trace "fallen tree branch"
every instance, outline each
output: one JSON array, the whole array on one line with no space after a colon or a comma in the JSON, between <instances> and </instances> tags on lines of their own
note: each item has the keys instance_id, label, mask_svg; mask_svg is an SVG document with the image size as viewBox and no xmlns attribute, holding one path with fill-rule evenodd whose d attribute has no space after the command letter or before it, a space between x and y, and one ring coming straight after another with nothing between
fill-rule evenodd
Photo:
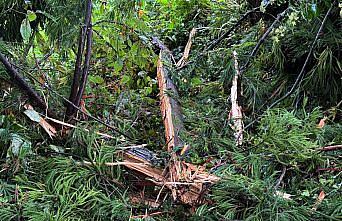
<instances>
[{"instance_id":1,"label":"fallen tree branch","mask_svg":"<svg viewBox=\"0 0 342 221\"><path fill-rule=\"evenodd\" d=\"M267 107L267 109L270 109L274 107L284 100L289 97L300 84L300 83L304 77L305 73L306 66L308 65L310 59L313 52L314 47L319 37L319 36L323 29L325 25L327 19L332 10L333 7L336 2L335 0L331 5L326 14L317 32L314 40L311 46L308 54L300 72L295 81L295 82L291 88L287 93ZM247 125L245 128L246 129L250 127L255 123L262 117L260 116L259 116ZM265 104L261 105L264 106L265 106Z\"/></svg>"},{"instance_id":2,"label":"fallen tree branch","mask_svg":"<svg viewBox=\"0 0 342 221\"><path fill-rule=\"evenodd\" d=\"M257 13L260 8L259 6L248 11L240 17L240 18L228 31L223 34L217 39L212 42L205 50L205 52L215 48L221 41L229 36L241 23L242 22L251 14L255 13L256 11Z\"/></svg>"},{"instance_id":3,"label":"fallen tree branch","mask_svg":"<svg viewBox=\"0 0 342 221\"><path fill-rule=\"evenodd\" d=\"M60 98L64 101L71 105L76 109L91 119L103 125L117 133L131 140L135 140L130 136L128 135L116 128L103 121L102 120L91 115L83 110L79 107L74 104L69 100L50 87L49 86L45 86L48 90ZM40 84L41 84L38 80L34 79L32 79L36 82ZM50 114L50 111L48 111L48 114L51 116L55 116L54 114Z\"/></svg>"},{"instance_id":4,"label":"fallen tree branch","mask_svg":"<svg viewBox=\"0 0 342 221\"><path fill-rule=\"evenodd\" d=\"M5 67L9 75L19 87L22 90L26 93L27 93L34 103L36 104L41 108L45 110L46 108L47 110L47 106L43 99L41 97L26 81L18 72L16 69L3 54L0 53L0 60ZM52 112L50 111L49 111L50 113Z\"/></svg>"},{"instance_id":5,"label":"fallen tree branch","mask_svg":"<svg viewBox=\"0 0 342 221\"><path fill-rule=\"evenodd\" d=\"M178 71L182 69L188 65L192 63L196 63L199 57L203 56L205 54L210 50L214 49L217 45L219 45L221 41L228 37L235 29L239 27L242 22L250 16L248 15L250 15L254 13L260 12L260 7L256 7L248 11L240 17L228 31L223 34L217 39L212 41L210 45L206 48L198 55L196 57L194 60L195 61L190 61L181 66L182 67L177 68L177 72Z\"/></svg>"},{"instance_id":6,"label":"fallen tree branch","mask_svg":"<svg viewBox=\"0 0 342 221\"><path fill-rule=\"evenodd\" d=\"M49 87L47 87L49 91L50 91L56 95L61 98L66 102L71 105L76 109L91 119L103 125L121 135L122 135L127 138L131 140L135 140L130 136L128 135L116 128L103 121L102 120L91 115L83 110L79 107L77 106L57 92Z\"/></svg>"}]
</instances>

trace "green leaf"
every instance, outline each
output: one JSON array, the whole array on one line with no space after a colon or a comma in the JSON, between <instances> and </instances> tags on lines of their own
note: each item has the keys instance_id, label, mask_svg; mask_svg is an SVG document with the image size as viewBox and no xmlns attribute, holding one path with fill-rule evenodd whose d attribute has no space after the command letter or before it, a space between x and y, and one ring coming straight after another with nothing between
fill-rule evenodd
<instances>
[{"instance_id":1,"label":"green leaf","mask_svg":"<svg viewBox=\"0 0 342 221\"><path fill-rule=\"evenodd\" d=\"M144 87L144 93L146 96L151 94L152 92L152 87Z\"/></svg>"},{"instance_id":2,"label":"green leaf","mask_svg":"<svg viewBox=\"0 0 342 221\"><path fill-rule=\"evenodd\" d=\"M196 77L195 77L191 79L191 82L192 86L198 86L202 84L202 82L200 78Z\"/></svg>"},{"instance_id":3,"label":"green leaf","mask_svg":"<svg viewBox=\"0 0 342 221\"><path fill-rule=\"evenodd\" d=\"M104 79L100 76L89 76L89 81L96 84L100 84L104 83Z\"/></svg>"},{"instance_id":4,"label":"green leaf","mask_svg":"<svg viewBox=\"0 0 342 221\"><path fill-rule=\"evenodd\" d=\"M24 19L21 24L20 28L20 32L22 37L25 43L26 42L29 40L29 39L31 35L32 30L28 19Z\"/></svg>"},{"instance_id":5,"label":"green leaf","mask_svg":"<svg viewBox=\"0 0 342 221\"><path fill-rule=\"evenodd\" d=\"M121 59L117 60L114 64L114 68L116 72L120 72L122 70L123 66L123 61Z\"/></svg>"},{"instance_id":6,"label":"green leaf","mask_svg":"<svg viewBox=\"0 0 342 221\"><path fill-rule=\"evenodd\" d=\"M127 75L123 75L122 80L121 78L121 83L124 84L129 84L130 80L131 82L131 77Z\"/></svg>"},{"instance_id":7,"label":"green leaf","mask_svg":"<svg viewBox=\"0 0 342 221\"><path fill-rule=\"evenodd\" d=\"M34 21L34 19L35 21L37 17L35 12L28 10L27 13L27 17L30 22Z\"/></svg>"},{"instance_id":8,"label":"green leaf","mask_svg":"<svg viewBox=\"0 0 342 221\"><path fill-rule=\"evenodd\" d=\"M11 144L9 148L9 149L14 156L19 156L24 157L26 153L30 153L31 149L31 143L24 139L24 138L17 134L12 134L11 137Z\"/></svg>"}]
</instances>

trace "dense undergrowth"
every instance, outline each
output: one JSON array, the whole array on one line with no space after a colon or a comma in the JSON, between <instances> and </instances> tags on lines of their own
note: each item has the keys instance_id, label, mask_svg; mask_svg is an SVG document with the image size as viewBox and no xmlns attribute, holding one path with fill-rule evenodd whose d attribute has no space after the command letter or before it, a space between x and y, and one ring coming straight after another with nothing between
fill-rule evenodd
<instances>
[{"instance_id":1,"label":"dense undergrowth","mask_svg":"<svg viewBox=\"0 0 342 221\"><path fill-rule=\"evenodd\" d=\"M341 102L342 72L341 58L342 32L341 6L335 1L238 1L230 0L212 1L206 0L134 1L110 0L106 1L94 1L93 20L94 37L90 72L84 101L87 112L116 128L124 134L118 134L79 112L76 129L61 129L57 137L50 139L42 127L24 115L24 104L29 101L27 95L14 84L1 64L0 68L0 220L261 220L342 220L341 169L341 150L321 151L320 147L342 144ZM27 1L5 0L0 3L0 52L8 56L28 82L42 95L59 120L64 119L65 103L62 97L68 98L76 55L78 30L84 19L84 1ZM130 203L130 195L141 195L142 191L133 184L140 181L121 166L107 166L103 163L120 161L117 152L126 146L143 143L166 161L170 156L165 151L163 120L160 113L156 72L157 51L153 40L156 36L170 48L176 61L180 59L192 28L197 28L189 59L182 68L172 68L172 77L179 90L179 101L182 107L185 131L179 136L191 147L183 159L191 163L205 165L208 170L221 178L206 195L207 203L191 209L168 198L157 208ZM245 132L243 146L236 147L228 116L230 109L230 90L232 78L235 72L232 56L233 50L237 51L242 72L242 103L244 114ZM278 14L283 12L285 16L275 24L256 52L252 54L260 39L268 31ZM298 78L300 82L285 99L273 106L275 102L290 91ZM236 29L220 41L215 41L236 24ZM332 8L321 32L317 33L330 7ZM250 10L256 10L240 22L240 17ZM97 131L109 134L114 138L98 136ZM306 62L305 74L297 78ZM312 45L314 53L305 62Z\"/></svg>"}]
</instances>

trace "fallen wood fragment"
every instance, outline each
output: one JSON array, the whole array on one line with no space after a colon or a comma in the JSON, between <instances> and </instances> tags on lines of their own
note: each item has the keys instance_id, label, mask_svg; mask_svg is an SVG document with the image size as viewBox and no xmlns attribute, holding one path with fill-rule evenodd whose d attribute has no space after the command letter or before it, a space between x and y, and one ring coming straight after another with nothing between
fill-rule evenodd
<instances>
[{"instance_id":1,"label":"fallen wood fragment","mask_svg":"<svg viewBox=\"0 0 342 221\"><path fill-rule=\"evenodd\" d=\"M89 130L85 128L81 128L76 126L69 123L64 122L53 118L47 117L45 118L55 123L68 127L82 129L85 131L89 132ZM111 136L111 135L99 132L94 132L97 134L103 137L110 138L110 139L114 139L116 137Z\"/></svg>"},{"instance_id":2,"label":"fallen wood fragment","mask_svg":"<svg viewBox=\"0 0 342 221\"><path fill-rule=\"evenodd\" d=\"M317 170L318 172L321 171L338 172L341 172L342 170L342 168L318 168Z\"/></svg>"},{"instance_id":3,"label":"fallen wood fragment","mask_svg":"<svg viewBox=\"0 0 342 221\"><path fill-rule=\"evenodd\" d=\"M321 191L318 196L315 203L311 209L311 212L315 212L320 204L321 204L324 199L326 195L324 191Z\"/></svg>"},{"instance_id":4,"label":"fallen wood fragment","mask_svg":"<svg viewBox=\"0 0 342 221\"><path fill-rule=\"evenodd\" d=\"M23 113L33 121L39 123L39 124L46 132L50 137L51 139L56 136L57 132L55 128L47 122L44 118L40 116L38 112L35 111L33 107L29 104L26 104L24 107L27 109Z\"/></svg>"},{"instance_id":5,"label":"fallen wood fragment","mask_svg":"<svg viewBox=\"0 0 342 221\"><path fill-rule=\"evenodd\" d=\"M152 208L157 208L162 204L159 202L157 202L153 199L137 196L130 195L132 196L129 197L131 202L134 204L142 204Z\"/></svg>"}]
</instances>

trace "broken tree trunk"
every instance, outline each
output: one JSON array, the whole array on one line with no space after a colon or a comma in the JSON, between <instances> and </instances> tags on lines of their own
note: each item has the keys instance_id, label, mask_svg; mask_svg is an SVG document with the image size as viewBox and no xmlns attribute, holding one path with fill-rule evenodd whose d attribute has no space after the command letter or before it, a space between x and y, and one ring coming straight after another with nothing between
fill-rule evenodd
<instances>
[{"instance_id":1,"label":"broken tree trunk","mask_svg":"<svg viewBox=\"0 0 342 221\"><path fill-rule=\"evenodd\" d=\"M155 186L165 187L171 191L174 200L178 200L183 203L191 206L197 205L201 202L203 194L206 191L205 184L212 184L217 182L219 178L206 172L204 166L198 166L178 160L170 160L169 164L170 165L163 170L157 167L143 157L134 154L128 151L124 151L120 153L123 160L120 164L133 171L138 173L148 181L152 182ZM177 172L175 167L181 168ZM115 163L111 166L120 165Z\"/></svg>"},{"instance_id":2,"label":"broken tree trunk","mask_svg":"<svg viewBox=\"0 0 342 221\"><path fill-rule=\"evenodd\" d=\"M205 167L191 164L181 160L179 156L183 154L189 145L184 144L179 136L184 127L180 104L177 100L178 94L177 90L170 77L171 69L169 68L172 63L172 56L170 51L163 45L159 43L160 53L157 68L157 75L160 93L160 107L165 128L165 134L167 146L167 150L170 154L171 158L166 166L163 170L146 159L154 155L149 150L142 148L136 151L128 150L123 151L121 156L124 161L121 165L141 175L148 181L152 182L153 184L161 187L156 200L157 202L161 191L165 188L170 190L174 200L179 201L184 204L194 206L199 204L203 201L203 196L207 189L207 184L215 184L219 179L217 176L207 173ZM174 151L179 147L183 147L182 151Z\"/></svg>"},{"instance_id":3,"label":"broken tree trunk","mask_svg":"<svg viewBox=\"0 0 342 221\"><path fill-rule=\"evenodd\" d=\"M187 148L187 144L186 146L179 137L180 133L183 129L183 119L179 102L177 101L178 97L178 93L176 88L171 79L170 75L171 71L167 66L171 64L171 54L169 50L162 49L160 52L157 68L157 75L160 92L160 105L165 129L165 133L168 152L172 155L169 164L168 182L166 186L171 190L174 200L179 199L182 203L193 205L198 203L204 190L203 183L215 183L218 179L218 178L205 172L205 168L202 166L196 166L179 160L178 154L174 151L174 147L180 147Z\"/></svg>"},{"instance_id":4,"label":"broken tree trunk","mask_svg":"<svg viewBox=\"0 0 342 221\"><path fill-rule=\"evenodd\" d=\"M169 72L167 68L163 63L163 61L170 65L172 64L170 52L166 50L162 50L161 49L157 66L157 75L159 87L160 102L160 106L162 114L164 124L165 128L165 132L167 147L168 152L172 152L173 148L178 147L182 147L183 143L180 138L179 135L183 127L183 120L180 106L178 100L178 92L169 75Z\"/></svg>"}]
</instances>

